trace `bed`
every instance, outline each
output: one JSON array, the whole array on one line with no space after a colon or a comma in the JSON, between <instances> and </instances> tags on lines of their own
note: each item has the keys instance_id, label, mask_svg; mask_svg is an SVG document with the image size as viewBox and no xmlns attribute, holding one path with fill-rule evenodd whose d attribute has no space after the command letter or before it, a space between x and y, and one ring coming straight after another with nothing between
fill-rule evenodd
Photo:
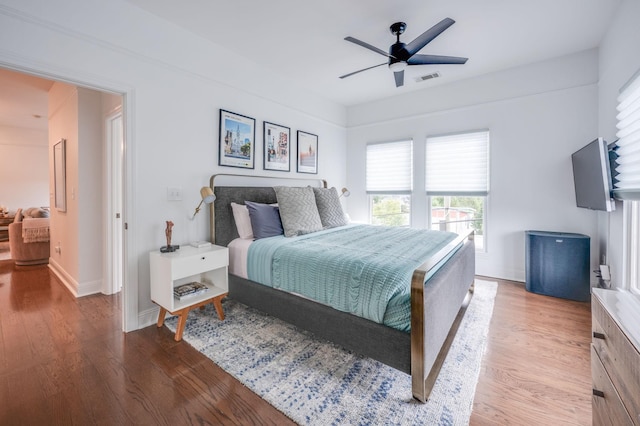
<instances>
[{"instance_id":1,"label":"bed","mask_svg":"<svg viewBox=\"0 0 640 426\"><path fill-rule=\"evenodd\" d=\"M473 293L473 283L475 271L475 251L472 232L456 237L437 250L435 254L416 267L406 285L410 287L410 331L405 331L342 311L299 295L268 286L239 275L229 274L229 297L308 331L320 338L328 340L362 355L372 358L411 375L412 379L412 393L415 399L423 402L427 400L457 329ZM209 181L217 200L211 204L211 240L218 245L227 246L238 237L231 204L242 204L247 201L265 204L273 204L278 202L274 188L270 186L234 186L217 184L215 180L227 175L213 175ZM327 188L326 182L318 179L308 181L314 186ZM264 178L252 177L259 181ZM255 185L265 185L264 181Z\"/></svg>"}]
</instances>

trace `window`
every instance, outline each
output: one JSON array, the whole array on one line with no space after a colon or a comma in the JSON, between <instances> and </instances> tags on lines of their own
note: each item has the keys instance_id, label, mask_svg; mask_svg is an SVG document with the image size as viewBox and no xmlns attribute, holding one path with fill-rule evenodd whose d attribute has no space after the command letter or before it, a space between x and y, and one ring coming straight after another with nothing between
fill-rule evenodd
<instances>
[{"instance_id":1,"label":"window","mask_svg":"<svg viewBox=\"0 0 640 426\"><path fill-rule=\"evenodd\" d=\"M458 233L470 229L475 230L475 244L477 250L485 251L486 226L485 215L487 198L489 191L489 131L474 132L433 137L428 137L426 143L426 170L425 185L429 203L429 213L431 229L452 231Z\"/></svg>"},{"instance_id":2,"label":"window","mask_svg":"<svg viewBox=\"0 0 640 426\"><path fill-rule=\"evenodd\" d=\"M614 189L614 196L623 200L624 243L623 278L622 286L640 295L640 200L640 158L640 70L622 89L618 97L617 134L618 140L616 153L618 154L616 170L617 174Z\"/></svg>"},{"instance_id":3,"label":"window","mask_svg":"<svg viewBox=\"0 0 640 426\"><path fill-rule=\"evenodd\" d=\"M411 226L411 215L410 217L413 168L412 151L413 145L411 140L394 142L369 144L366 150L366 187L370 202L370 222L375 225L402 226Z\"/></svg>"}]
</instances>

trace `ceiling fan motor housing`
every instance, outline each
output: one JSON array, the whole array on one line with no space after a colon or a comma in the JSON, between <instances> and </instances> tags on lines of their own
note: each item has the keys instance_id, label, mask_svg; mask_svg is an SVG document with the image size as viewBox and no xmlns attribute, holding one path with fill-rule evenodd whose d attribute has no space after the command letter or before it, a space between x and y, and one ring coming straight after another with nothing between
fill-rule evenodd
<instances>
[{"instance_id":1,"label":"ceiling fan motor housing","mask_svg":"<svg viewBox=\"0 0 640 426\"><path fill-rule=\"evenodd\" d=\"M397 62L406 62L410 56L408 51L406 50L405 43L397 42L390 46L389 53L389 64Z\"/></svg>"}]
</instances>

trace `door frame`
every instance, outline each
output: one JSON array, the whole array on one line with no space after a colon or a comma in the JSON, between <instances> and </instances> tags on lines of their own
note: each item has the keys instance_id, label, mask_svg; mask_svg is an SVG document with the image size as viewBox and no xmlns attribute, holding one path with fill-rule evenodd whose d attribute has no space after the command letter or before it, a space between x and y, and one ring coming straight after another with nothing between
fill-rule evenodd
<instances>
[{"instance_id":1,"label":"door frame","mask_svg":"<svg viewBox=\"0 0 640 426\"><path fill-rule=\"evenodd\" d=\"M122 189L124 142L124 117L122 111L122 104L109 112L104 116L105 132L105 144L104 148L106 161L106 168L107 172L105 177L106 211L107 215L106 224L106 234L109 238L105 238L105 254L108 260L104 266L103 293L108 295L120 292L122 288L123 278L123 240L124 224L122 216L123 207L122 198ZM114 134L114 122L120 120L119 135Z\"/></svg>"}]
</instances>

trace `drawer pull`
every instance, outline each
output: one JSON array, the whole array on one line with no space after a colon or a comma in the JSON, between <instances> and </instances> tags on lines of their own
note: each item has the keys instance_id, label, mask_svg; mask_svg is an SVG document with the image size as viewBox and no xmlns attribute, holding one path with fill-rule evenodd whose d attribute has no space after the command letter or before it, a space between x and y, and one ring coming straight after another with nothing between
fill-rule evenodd
<instances>
[{"instance_id":1,"label":"drawer pull","mask_svg":"<svg viewBox=\"0 0 640 426\"><path fill-rule=\"evenodd\" d=\"M204 256L200 259L205 260L206 260L206 256L205 258Z\"/></svg>"},{"instance_id":2,"label":"drawer pull","mask_svg":"<svg viewBox=\"0 0 640 426\"><path fill-rule=\"evenodd\" d=\"M599 339L605 340L605 334L603 333L595 332L594 330L593 335L593 337Z\"/></svg>"},{"instance_id":3,"label":"drawer pull","mask_svg":"<svg viewBox=\"0 0 640 426\"><path fill-rule=\"evenodd\" d=\"M593 393L594 396L598 396L599 397L604 398L605 396L604 392L594 389L592 389Z\"/></svg>"}]
</instances>

